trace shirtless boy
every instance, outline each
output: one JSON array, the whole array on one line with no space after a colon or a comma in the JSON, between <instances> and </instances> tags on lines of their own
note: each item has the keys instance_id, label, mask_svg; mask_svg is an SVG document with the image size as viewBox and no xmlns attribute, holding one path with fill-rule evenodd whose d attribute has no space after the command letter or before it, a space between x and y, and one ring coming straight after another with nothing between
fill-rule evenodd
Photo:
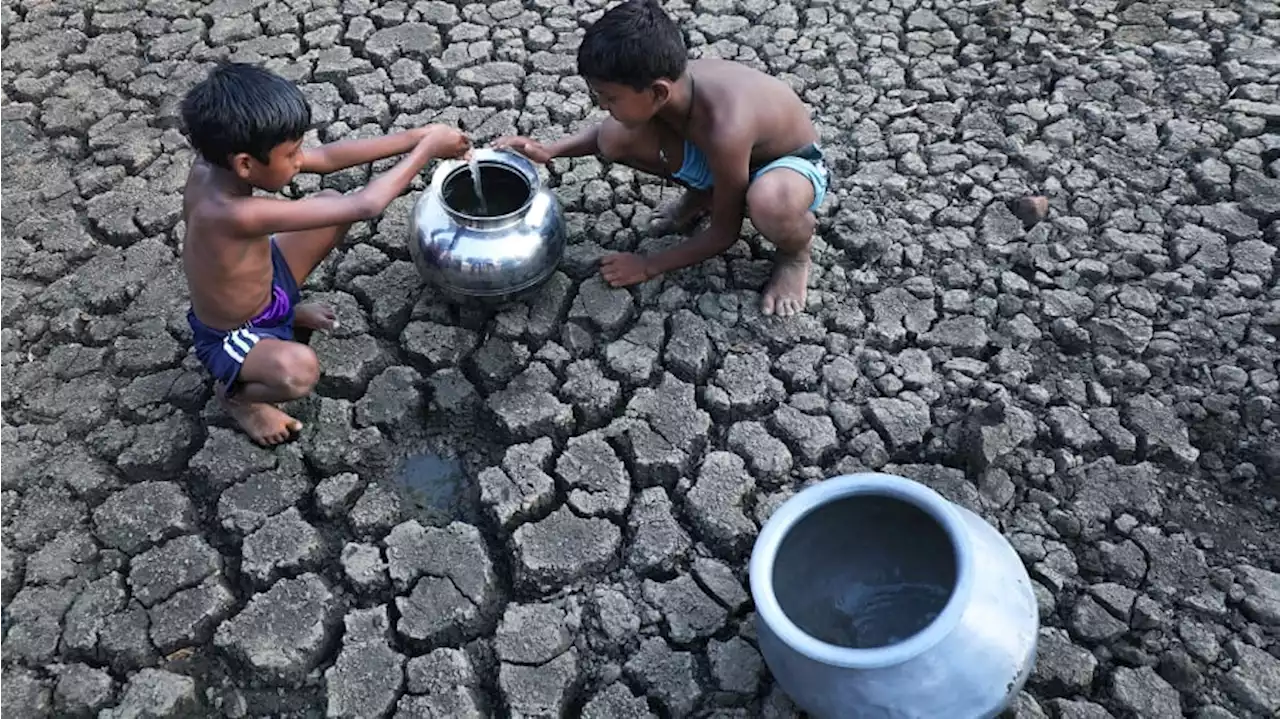
<instances>
[{"instance_id":1,"label":"shirtless boy","mask_svg":"<svg viewBox=\"0 0 1280 719\"><path fill-rule=\"evenodd\" d=\"M307 345L294 341L294 327L323 331L335 325L333 309L312 303L299 305L299 286L346 234L351 223L380 215L432 158L462 156L469 151L469 140L458 131L444 126L430 126L375 139L345 141L305 150L301 142L311 123L311 110L296 85L263 69L243 64L222 64L187 94L181 108L187 136L199 155L190 172L184 194L185 240L182 259L192 302L188 317L197 356L217 382L219 395L232 416L253 440L264 445L281 444L299 431L302 425L273 404L306 396L318 381L319 369L316 355ZM346 195L330 190L298 201L255 195L254 189L277 193L300 172L326 173L407 152L404 159L360 190Z\"/></svg>"},{"instance_id":2,"label":"shirtless boy","mask_svg":"<svg viewBox=\"0 0 1280 719\"><path fill-rule=\"evenodd\" d=\"M613 287L635 284L703 261L727 250L736 240L745 214L778 251L775 270L762 298L762 313L789 316L804 309L816 210L826 195L828 175L807 108L786 83L735 62L708 59L689 62L680 30L655 0L628 0L604 13L585 33L577 55L578 71L610 118L577 134L547 145L522 137L503 138L494 145L513 149L542 164L554 158L593 155L674 181L688 188L680 201L661 210L651 229L660 234L691 229L710 210L709 227L676 247L652 255L614 254L602 259L602 275Z\"/></svg>"}]
</instances>

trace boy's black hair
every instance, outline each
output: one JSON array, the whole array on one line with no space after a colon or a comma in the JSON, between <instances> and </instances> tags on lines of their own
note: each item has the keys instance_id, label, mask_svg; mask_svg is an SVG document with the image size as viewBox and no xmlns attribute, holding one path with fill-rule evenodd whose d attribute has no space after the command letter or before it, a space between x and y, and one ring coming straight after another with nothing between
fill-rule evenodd
<instances>
[{"instance_id":1,"label":"boy's black hair","mask_svg":"<svg viewBox=\"0 0 1280 719\"><path fill-rule=\"evenodd\" d=\"M201 82L189 91L181 105L185 133L196 150L209 162L226 168L230 156L244 151L264 164L269 162L271 150L281 143L300 139L311 126L311 109L300 89L293 83L265 69L242 63L221 63Z\"/></svg>"},{"instance_id":2,"label":"boy's black hair","mask_svg":"<svg viewBox=\"0 0 1280 719\"><path fill-rule=\"evenodd\" d=\"M637 91L643 90L659 79L676 80L684 74L688 61L688 53L681 32L673 20L666 14L657 0L627 0L607 11L586 30L577 53L578 73L585 78L625 85Z\"/></svg>"}]
</instances>

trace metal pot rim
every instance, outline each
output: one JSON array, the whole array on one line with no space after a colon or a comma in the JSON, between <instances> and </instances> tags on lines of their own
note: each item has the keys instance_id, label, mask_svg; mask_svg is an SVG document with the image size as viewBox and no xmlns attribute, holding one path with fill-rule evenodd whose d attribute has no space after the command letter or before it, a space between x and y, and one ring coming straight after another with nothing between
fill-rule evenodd
<instances>
[{"instance_id":1,"label":"metal pot rim","mask_svg":"<svg viewBox=\"0 0 1280 719\"><path fill-rule=\"evenodd\" d=\"M470 164L464 160L447 160L440 162L433 174L430 191L439 201L444 211L455 219L461 218L471 222L500 222L522 216L529 208L541 188L541 179L534 164L522 155L505 149L479 148L471 151L477 162L500 165L513 171L524 179L529 189L529 195L520 207L503 215L488 217L475 216L457 211L444 201L443 187L450 175Z\"/></svg>"},{"instance_id":2,"label":"metal pot rim","mask_svg":"<svg viewBox=\"0 0 1280 719\"><path fill-rule=\"evenodd\" d=\"M926 485L903 477L879 473L857 473L834 477L804 489L783 503L766 522L754 544L749 566L749 583L757 613L779 639L796 651L815 661L831 666L854 669L877 669L897 665L913 659L938 644L955 629L967 607L973 588L974 575L972 542L962 516L951 503ZM849 648L822 641L801 629L783 612L773 589L773 570L778 551L789 531L811 512L830 503L856 496L888 497L911 504L931 516L945 531L955 552L956 582L947 603L934 621L917 633L898 643L869 649Z\"/></svg>"}]
</instances>

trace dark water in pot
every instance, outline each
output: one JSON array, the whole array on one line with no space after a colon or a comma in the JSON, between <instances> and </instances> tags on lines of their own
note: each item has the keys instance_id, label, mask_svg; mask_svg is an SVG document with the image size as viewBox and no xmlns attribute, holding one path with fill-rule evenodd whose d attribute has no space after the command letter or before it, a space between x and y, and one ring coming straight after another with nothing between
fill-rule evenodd
<instances>
[{"instance_id":1,"label":"dark water in pot","mask_svg":"<svg viewBox=\"0 0 1280 719\"><path fill-rule=\"evenodd\" d=\"M783 538L774 565L773 587L783 612L803 631L822 641L851 648L870 649L900 643L929 626L944 609L957 581L957 563L951 538L931 515L909 503L888 497L864 495L844 498L818 508L800 520Z\"/></svg>"},{"instance_id":2,"label":"dark water in pot","mask_svg":"<svg viewBox=\"0 0 1280 719\"><path fill-rule=\"evenodd\" d=\"M470 167L464 166L455 171L445 180L442 192L444 202L454 211L474 217L493 217L505 215L520 209L529 200L531 189L523 176L514 170L497 164L481 162L479 171L481 186L485 202L481 202L476 193Z\"/></svg>"}]
</instances>

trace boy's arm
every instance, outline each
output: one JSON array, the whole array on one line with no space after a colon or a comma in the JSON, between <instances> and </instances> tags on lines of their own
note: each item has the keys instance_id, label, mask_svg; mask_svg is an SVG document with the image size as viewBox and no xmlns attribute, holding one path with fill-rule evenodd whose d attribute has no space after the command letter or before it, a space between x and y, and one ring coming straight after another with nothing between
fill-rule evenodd
<instances>
[{"instance_id":1,"label":"boy's arm","mask_svg":"<svg viewBox=\"0 0 1280 719\"><path fill-rule=\"evenodd\" d=\"M728 137L723 137L707 155L714 182L712 196L711 221L708 227L685 242L646 258L646 276L653 277L699 263L724 252L738 239L744 215L746 193L750 184L749 171L751 140L743 133L733 133Z\"/></svg>"},{"instance_id":2,"label":"boy's arm","mask_svg":"<svg viewBox=\"0 0 1280 719\"><path fill-rule=\"evenodd\" d=\"M552 158L570 158L594 155L598 153L598 136L601 125L597 123L586 128L571 136L563 138L547 146L548 155Z\"/></svg>"},{"instance_id":3,"label":"boy's arm","mask_svg":"<svg viewBox=\"0 0 1280 719\"><path fill-rule=\"evenodd\" d=\"M346 140L328 144L315 148L304 150L300 171L318 174L325 174L368 163L410 151L430 132L431 127L421 127L390 135L374 138Z\"/></svg>"},{"instance_id":4,"label":"boy's arm","mask_svg":"<svg viewBox=\"0 0 1280 719\"><path fill-rule=\"evenodd\" d=\"M492 147L511 149L524 155L531 160L540 164L545 164L556 158L571 158L598 154L598 135L600 124L594 124L571 136L566 137L549 144L543 144L526 137L512 136L500 138L492 143Z\"/></svg>"},{"instance_id":5,"label":"boy's arm","mask_svg":"<svg viewBox=\"0 0 1280 719\"><path fill-rule=\"evenodd\" d=\"M246 237L260 237L272 233L304 230L345 224L377 217L407 187L417 173L442 149L451 149L440 145L449 138L427 134L410 153L390 170L377 177L359 191L342 195L317 195L294 201L262 197L249 197L237 202L231 211L228 220L234 233Z\"/></svg>"}]
</instances>

